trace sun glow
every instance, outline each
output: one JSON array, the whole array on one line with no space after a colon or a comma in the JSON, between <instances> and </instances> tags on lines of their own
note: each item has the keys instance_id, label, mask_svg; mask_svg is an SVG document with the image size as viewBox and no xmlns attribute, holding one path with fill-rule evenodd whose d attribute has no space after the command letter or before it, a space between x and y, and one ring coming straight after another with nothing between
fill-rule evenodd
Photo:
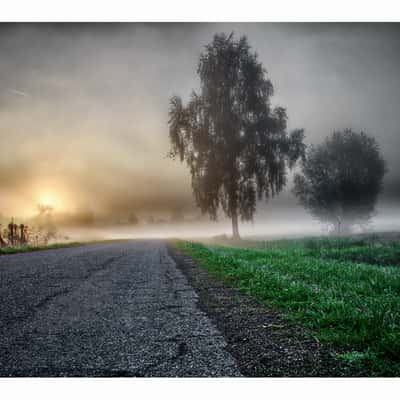
<instances>
[{"instance_id":1,"label":"sun glow","mask_svg":"<svg viewBox=\"0 0 400 400\"><path fill-rule=\"evenodd\" d=\"M56 178L47 178L45 179L41 178L31 184L31 185L27 190L27 194L25 198L25 210L24 215L27 217L32 217L37 215L45 210L48 212L50 211L54 214L62 214L74 210L75 204L73 198L71 188L67 186L64 182Z\"/></svg>"},{"instance_id":2,"label":"sun glow","mask_svg":"<svg viewBox=\"0 0 400 400\"><path fill-rule=\"evenodd\" d=\"M63 209L64 205L61 199L56 195L52 193L44 192L45 193L41 193L38 197L38 205L48 207L54 210L59 211Z\"/></svg>"},{"instance_id":3,"label":"sun glow","mask_svg":"<svg viewBox=\"0 0 400 400\"><path fill-rule=\"evenodd\" d=\"M39 201L38 203L44 206L47 206L55 209L59 207L57 206L60 206L60 201L55 196L47 194L43 194L39 197Z\"/></svg>"}]
</instances>

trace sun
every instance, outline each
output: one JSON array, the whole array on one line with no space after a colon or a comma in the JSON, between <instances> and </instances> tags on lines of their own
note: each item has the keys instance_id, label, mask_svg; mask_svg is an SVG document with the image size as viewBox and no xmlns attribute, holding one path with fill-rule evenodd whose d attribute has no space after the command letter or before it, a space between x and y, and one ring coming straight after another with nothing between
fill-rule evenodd
<instances>
[{"instance_id":1,"label":"sun","mask_svg":"<svg viewBox=\"0 0 400 400\"><path fill-rule=\"evenodd\" d=\"M33 182L28 195L27 200L29 200L29 206L27 202L26 214L32 215L37 215L38 211L43 210L51 211L55 213L63 213L69 211L73 204L71 201L70 189L60 180L47 178L48 179L41 179Z\"/></svg>"},{"instance_id":2,"label":"sun","mask_svg":"<svg viewBox=\"0 0 400 400\"><path fill-rule=\"evenodd\" d=\"M63 206L62 202L59 197L52 193L41 193L39 196L38 200L38 204L42 205L43 206L50 207L55 210L59 210L63 208Z\"/></svg>"}]
</instances>

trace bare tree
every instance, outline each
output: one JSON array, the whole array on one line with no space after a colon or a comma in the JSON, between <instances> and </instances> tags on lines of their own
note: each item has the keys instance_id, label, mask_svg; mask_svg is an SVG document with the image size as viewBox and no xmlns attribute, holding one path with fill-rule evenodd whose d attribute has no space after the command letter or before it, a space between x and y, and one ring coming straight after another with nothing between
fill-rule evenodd
<instances>
[{"instance_id":1,"label":"bare tree","mask_svg":"<svg viewBox=\"0 0 400 400\"><path fill-rule=\"evenodd\" d=\"M38 214L36 218L37 231L36 240L43 244L47 245L49 241L55 239L57 235L57 228L54 221L52 213L54 209L52 206L43 204L37 204Z\"/></svg>"}]
</instances>

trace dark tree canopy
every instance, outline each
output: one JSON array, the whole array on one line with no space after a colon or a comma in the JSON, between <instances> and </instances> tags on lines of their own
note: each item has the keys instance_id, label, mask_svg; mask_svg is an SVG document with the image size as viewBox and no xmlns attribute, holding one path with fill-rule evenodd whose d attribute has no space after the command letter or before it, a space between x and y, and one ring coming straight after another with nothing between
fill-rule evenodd
<instances>
[{"instance_id":1,"label":"dark tree canopy","mask_svg":"<svg viewBox=\"0 0 400 400\"><path fill-rule=\"evenodd\" d=\"M381 156L378 145L374 138L362 133L357 133L348 129L341 132L335 132L319 146L312 146L308 149L306 157L302 163L302 173L295 176L294 192L299 199L301 204L311 212L317 218L332 225L337 233L343 233L349 231L352 225L357 224L363 225L368 222L373 215L377 198L382 186L383 177L386 171L385 162Z\"/></svg>"},{"instance_id":2,"label":"dark tree canopy","mask_svg":"<svg viewBox=\"0 0 400 400\"><path fill-rule=\"evenodd\" d=\"M297 130L288 135L287 130L287 115L285 109L281 107L271 108L270 99L273 94L273 86L256 54L252 52L246 37L235 40L233 35L218 34L214 36L212 43L208 44L200 57L197 72L200 78L200 93L193 92L187 106L183 105L182 100L176 96L171 99L170 106L169 134L172 146L171 157L179 156L181 161L186 161L192 177L192 188L196 202L203 213L208 213L214 220L220 207L232 219L233 235L238 238L238 217L245 221L252 220L256 207L256 199L268 198L280 192L286 183L287 168L292 167L297 159L304 154L303 130Z\"/></svg>"}]
</instances>

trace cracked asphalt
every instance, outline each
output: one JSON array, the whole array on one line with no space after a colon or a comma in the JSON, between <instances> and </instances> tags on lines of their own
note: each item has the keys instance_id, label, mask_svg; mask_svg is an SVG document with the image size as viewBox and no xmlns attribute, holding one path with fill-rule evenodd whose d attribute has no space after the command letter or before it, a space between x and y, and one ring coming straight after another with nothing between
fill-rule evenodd
<instances>
[{"instance_id":1,"label":"cracked asphalt","mask_svg":"<svg viewBox=\"0 0 400 400\"><path fill-rule=\"evenodd\" d=\"M168 254L166 243L160 240L140 240L97 244L77 247L0 256L0 376L241 376L236 362L227 350L225 339L198 305L198 298L194 290Z\"/></svg>"}]
</instances>

